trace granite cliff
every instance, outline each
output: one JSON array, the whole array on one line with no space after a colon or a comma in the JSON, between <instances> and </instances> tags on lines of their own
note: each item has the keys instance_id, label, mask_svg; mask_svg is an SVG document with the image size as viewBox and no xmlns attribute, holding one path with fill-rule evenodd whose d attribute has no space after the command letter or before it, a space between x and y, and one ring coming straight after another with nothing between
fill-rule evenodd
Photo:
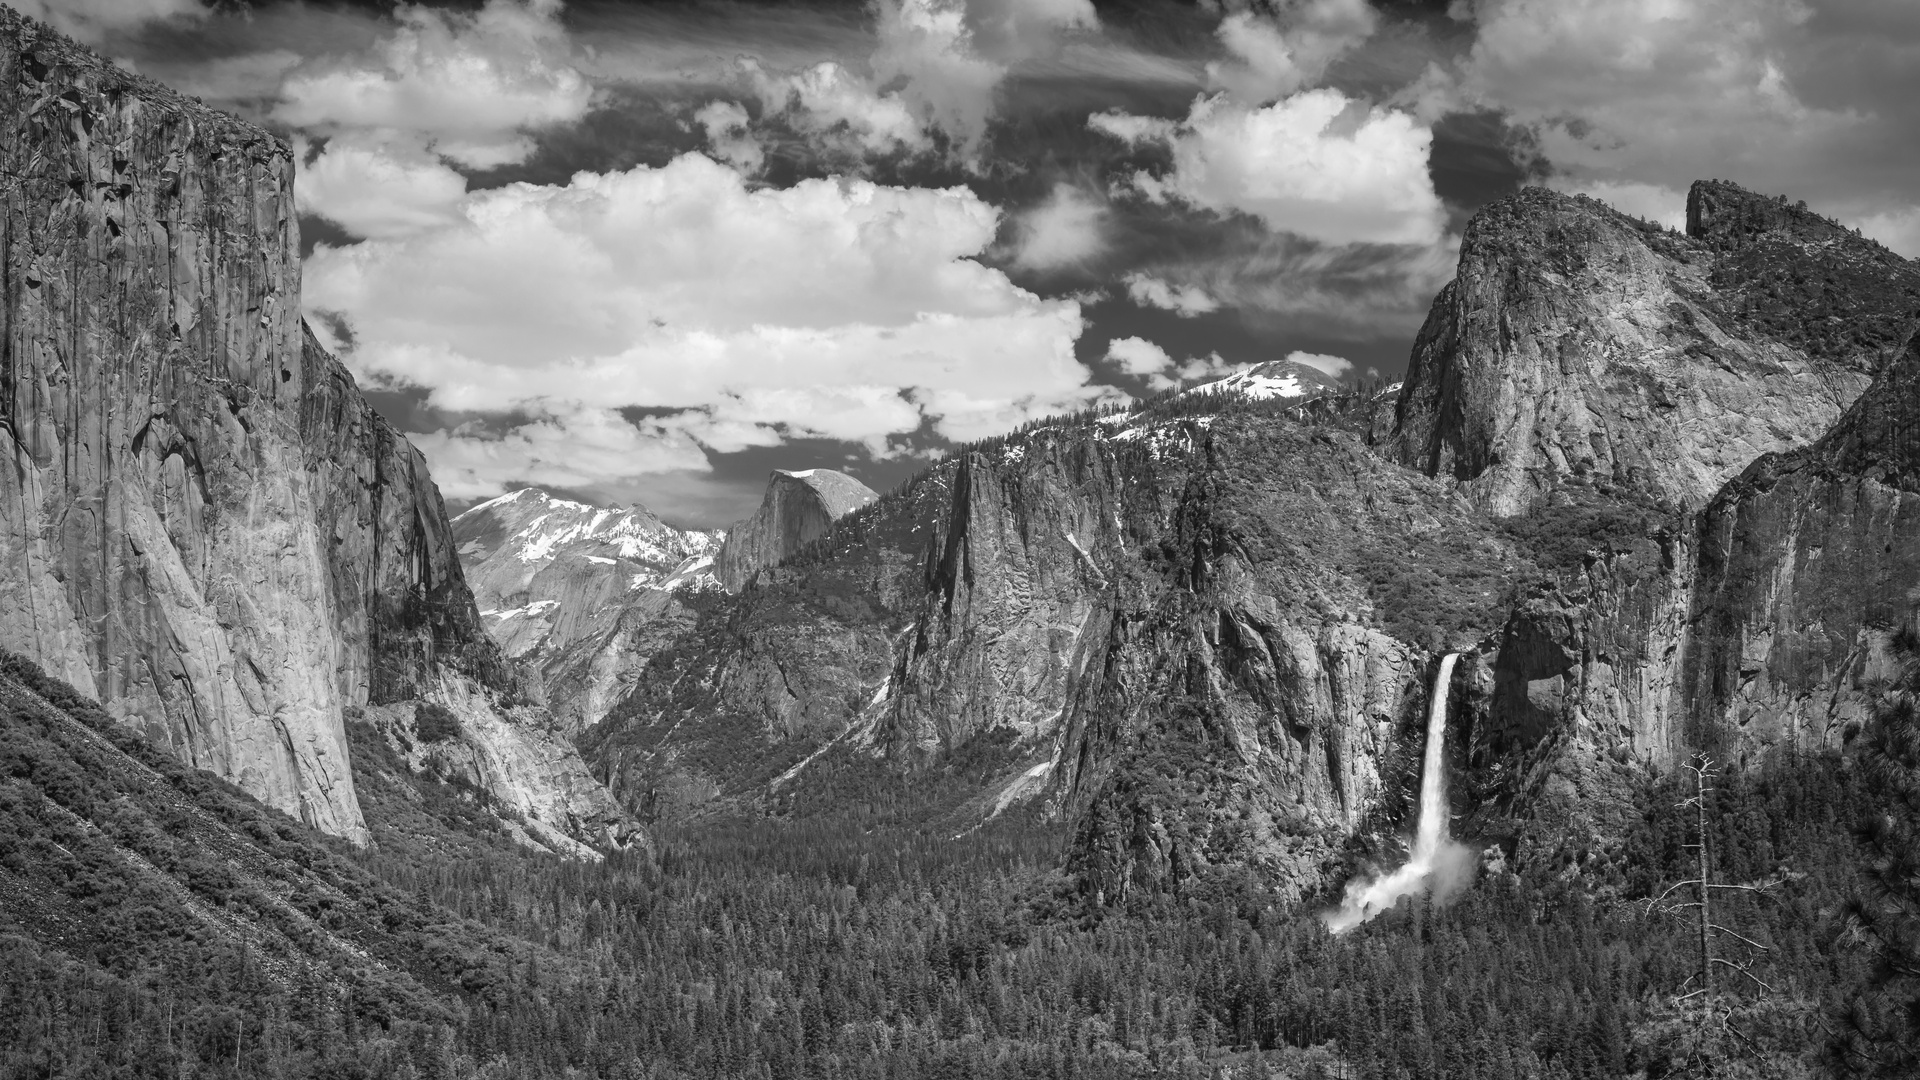
<instances>
[{"instance_id":1,"label":"granite cliff","mask_svg":"<svg viewBox=\"0 0 1920 1080\"><path fill-rule=\"evenodd\" d=\"M730 529L715 559L715 573L728 592L738 593L751 581L756 571L776 564L825 534L835 520L873 501L877 494L857 479L827 468L795 471L774 470L761 504L754 514Z\"/></svg>"},{"instance_id":2,"label":"granite cliff","mask_svg":"<svg viewBox=\"0 0 1920 1080\"><path fill-rule=\"evenodd\" d=\"M1920 303L1920 268L1810 212L1720 183L1694 187L1685 236L1633 219L1590 199L1531 188L1477 213L1464 235L1457 276L1439 295L1416 340L1388 454L1405 464L1451 480L1478 505L1501 517L1522 513L1569 477L1626 487L1696 509L1759 454L1805 445L1825 431L1905 339Z\"/></svg>"},{"instance_id":3,"label":"granite cliff","mask_svg":"<svg viewBox=\"0 0 1920 1080\"><path fill-rule=\"evenodd\" d=\"M541 716L522 707L527 684L485 634L456 556L443 506L420 455L370 408L345 370L302 324L292 152L277 138L124 71L8 9L0 9L0 159L0 468L1 646L28 656L188 762L230 779L263 801L330 833L365 839L343 724L369 707L388 707L402 733L422 700L454 708L473 751L475 782L529 820L547 844L567 849L625 826L623 815Z\"/></svg>"},{"instance_id":4,"label":"granite cliff","mask_svg":"<svg viewBox=\"0 0 1920 1080\"><path fill-rule=\"evenodd\" d=\"M1685 683L1697 743L1714 748L1835 745L1851 739L1869 717L1876 680L1892 675L1886 646L1891 633L1920 617L1920 336L1829 432L1811 446L1759 459L1720 492L1702 515Z\"/></svg>"}]
</instances>

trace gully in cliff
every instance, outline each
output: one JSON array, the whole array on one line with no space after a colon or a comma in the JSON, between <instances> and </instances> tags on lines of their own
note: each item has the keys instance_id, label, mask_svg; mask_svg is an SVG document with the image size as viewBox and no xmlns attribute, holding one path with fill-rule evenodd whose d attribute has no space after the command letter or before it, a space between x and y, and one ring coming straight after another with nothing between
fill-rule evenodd
<instances>
[{"instance_id":1,"label":"gully in cliff","mask_svg":"<svg viewBox=\"0 0 1920 1080\"><path fill-rule=\"evenodd\" d=\"M1447 838L1447 806L1444 787L1444 748L1448 688L1459 653L1448 653L1441 660L1432 688L1422 770L1420 809L1414 845L1408 861L1392 874L1372 879L1358 877L1349 882L1340 908L1323 913L1322 919L1331 931L1339 935L1369 920L1426 886L1442 901L1466 883L1471 867L1469 850Z\"/></svg>"}]
</instances>

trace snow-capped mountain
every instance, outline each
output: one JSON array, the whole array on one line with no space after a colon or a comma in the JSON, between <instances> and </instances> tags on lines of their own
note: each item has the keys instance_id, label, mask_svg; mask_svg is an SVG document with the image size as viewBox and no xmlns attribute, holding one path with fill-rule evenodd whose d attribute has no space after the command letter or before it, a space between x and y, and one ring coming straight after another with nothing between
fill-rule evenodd
<instances>
[{"instance_id":1,"label":"snow-capped mountain","mask_svg":"<svg viewBox=\"0 0 1920 1080\"><path fill-rule=\"evenodd\" d=\"M584 727L601 714L625 667L598 661L607 650L620 651L621 626L630 631L673 612L672 593L718 587L710 567L725 535L719 531L683 530L663 523L644 507L608 508L557 498L536 488L525 488L475 506L453 520L455 545L487 629L509 655L532 663L541 673L552 710L569 729ZM649 613L635 622L628 609Z\"/></svg>"},{"instance_id":2,"label":"snow-capped mountain","mask_svg":"<svg viewBox=\"0 0 1920 1080\"><path fill-rule=\"evenodd\" d=\"M1277 360L1259 363L1225 378L1197 385L1181 392L1177 397L1205 394L1232 394L1257 400L1284 398L1301 398L1340 388L1339 380L1315 368L1287 360Z\"/></svg>"}]
</instances>

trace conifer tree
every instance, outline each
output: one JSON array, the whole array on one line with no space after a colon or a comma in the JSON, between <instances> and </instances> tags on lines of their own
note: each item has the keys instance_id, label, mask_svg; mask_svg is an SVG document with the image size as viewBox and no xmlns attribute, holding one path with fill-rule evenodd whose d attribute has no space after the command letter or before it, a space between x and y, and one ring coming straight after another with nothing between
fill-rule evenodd
<instances>
[{"instance_id":1,"label":"conifer tree","mask_svg":"<svg viewBox=\"0 0 1920 1080\"><path fill-rule=\"evenodd\" d=\"M1920 635L1911 624L1897 633L1892 644L1898 671L1882 692L1879 708L1867 730L1861 761L1875 791L1875 810L1858 830L1869 856L1864 890L1849 908L1850 931L1873 953L1874 969L1868 988L1849 1002L1834 1049L1842 1067L1856 1076L1920 1076Z\"/></svg>"}]
</instances>

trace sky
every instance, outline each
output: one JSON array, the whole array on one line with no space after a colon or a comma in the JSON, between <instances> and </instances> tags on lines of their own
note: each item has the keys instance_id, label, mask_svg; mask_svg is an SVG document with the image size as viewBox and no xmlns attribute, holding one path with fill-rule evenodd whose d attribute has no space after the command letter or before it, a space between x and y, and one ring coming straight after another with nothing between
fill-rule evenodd
<instances>
[{"instance_id":1,"label":"sky","mask_svg":"<svg viewBox=\"0 0 1920 1080\"><path fill-rule=\"evenodd\" d=\"M1912 258L1920 251L1920 4L1907 0L821 0L815 2L524 0L412 5L251 0L3 0L156 79L281 132L296 147L306 317L387 416L421 448L454 509L529 483L604 504L642 503L675 524L721 528L752 511L771 468L838 468L883 491L960 444L1042 417L1216 378L1252 363L1290 358L1344 378L1398 376L1433 296L1452 275L1462 228L1475 210L1527 183L1591 195L1646 219L1681 225L1688 183L1714 177L1802 200Z\"/></svg>"}]
</instances>

